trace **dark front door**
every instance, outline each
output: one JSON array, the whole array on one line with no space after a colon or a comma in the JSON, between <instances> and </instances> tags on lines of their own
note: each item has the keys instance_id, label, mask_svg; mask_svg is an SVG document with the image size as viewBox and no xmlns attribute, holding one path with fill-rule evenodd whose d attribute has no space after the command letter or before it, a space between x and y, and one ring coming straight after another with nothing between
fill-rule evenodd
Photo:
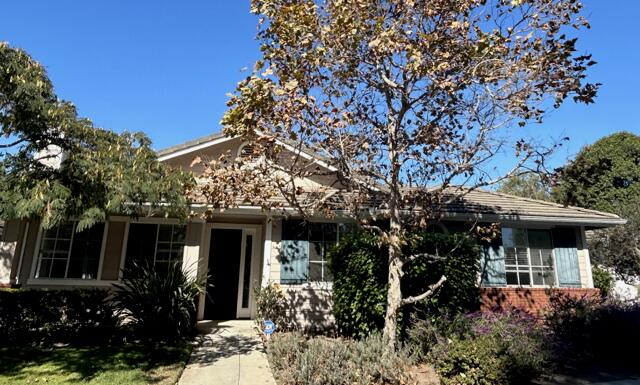
<instances>
[{"instance_id":1,"label":"dark front door","mask_svg":"<svg viewBox=\"0 0 640 385\"><path fill-rule=\"evenodd\" d=\"M205 308L205 318L214 320L235 319L237 310L239 276L241 247L242 241L242 229L212 229L209 253L209 286L207 290L207 298Z\"/></svg>"}]
</instances>

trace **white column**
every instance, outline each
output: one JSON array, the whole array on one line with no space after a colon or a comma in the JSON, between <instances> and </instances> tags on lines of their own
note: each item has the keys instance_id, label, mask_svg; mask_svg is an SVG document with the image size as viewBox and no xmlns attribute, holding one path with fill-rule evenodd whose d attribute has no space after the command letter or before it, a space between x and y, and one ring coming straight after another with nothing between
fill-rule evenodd
<instances>
[{"instance_id":1,"label":"white column","mask_svg":"<svg viewBox=\"0 0 640 385\"><path fill-rule=\"evenodd\" d=\"M592 269L590 260L590 256L588 246L585 230L584 226L580 226L580 234L583 251L584 258L587 277L587 282L586 284L587 288L594 288L592 273Z\"/></svg>"},{"instance_id":2,"label":"white column","mask_svg":"<svg viewBox=\"0 0 640 385\"><path fill-rule=\"evenodd\" d=\"M269 215L265 222L265 236L263 244L263 255L262 272L261 287L265 287L269 284L270 276L271 250L272 231L273 223L272 219Z\"/></svg>"}]
</instances>

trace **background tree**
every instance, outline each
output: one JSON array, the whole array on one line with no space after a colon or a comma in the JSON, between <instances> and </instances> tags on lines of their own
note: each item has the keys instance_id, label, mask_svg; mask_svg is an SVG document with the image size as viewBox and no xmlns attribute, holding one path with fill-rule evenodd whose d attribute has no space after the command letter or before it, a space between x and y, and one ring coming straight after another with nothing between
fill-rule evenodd
<instances>
[{"instance_id":1,"label":"background tree","mask_svg":"<svg viewBox=\"0 0 640 385\"><path fill-rule=\"evenodd\" d=\"M98 221L104 221L109 213L137 216L159 211L185 217L187 213L187 199L185 193L192 183L192 176L168 169L159 163L147 137L140 133L118 133L94 127L89 120L78 118L76 109L71 103L58 99L43 67L22 50L10 47L7 43L0 42L0 127L3 137L0 147L0 215L4 219L40 217L44 227L50 227L67 218L79 218L78 231Z\"/></svg>"},{"instance_id":2,"label":"background tree","mask_svg":"<svg viewBox=\"0 0 640 385\"><path fill-rule=\"evenodd\" d=\"M525 173L527 174L515 175L504 180L498 184L497 191L503 193L531 199L550 201L551 199L551 192L548 184L539 173Z\"/></svg>"},{"instance_id":3,"label":"background tree","mask_svg":"<svg viewBox=\"0 0 640 385\"><path fill-rule=\"evenodd\" d=\"M528 170L538 170L551 148L533 147L530 140L512 138L511 131L532 122L540 123L547 110L559 107L569 96L579 102L592 102L598 86L585 82L585 72L592 63L589 55L576 54L576 40L567 34L588 24L578 14L582 6L576 0L402 0L323 0L252 0L251 11L260 16L259 38L262 55L251 76L240 82L222 121L226 135L238 135L255 143L255 151L265 159L252 165L261 176L259 192L280 195L304 217L331 213L345 208L362 224L378 232L388 253L388 283L384 337L390 352L396 347L397 313L402 306L427 299L447 280L443 275L421 294L403 298L399 281L413 260L435 258L427 253L403 255L407 231L441 215L443 206L476 188L488 186ZM223 180L243 181L248 193L255 184L248 167L241 166L240 176L230 177L225 161L213 160L208 175L226 177L210 179L209 187ZM511 153L514 161L500 173L491 160L498 154ZM206 198L213 204L226 203L220 187L208 189ZM331 180L337 180L330 188L301 183L305 179ZM307 155L310 149L320 154L320 161ZM388 226L374 226L376 219L382 219Z\"/></svg>"},{"instance_id":4,"label":"background tree","mask_svg":"<svg viewBox=\"0 0 640 385\"><path fill-rule=\"evenodd\" d=\"M553 191L554 198L561 203L614 213L628 220L626 225L604 230L595 231L590 241L594 262L611 267L623 275L640 275L640 137L628 132L620 132L601 139L581 150L574 160L560 170L558 182Z\"/></svg>"}]
</instances>

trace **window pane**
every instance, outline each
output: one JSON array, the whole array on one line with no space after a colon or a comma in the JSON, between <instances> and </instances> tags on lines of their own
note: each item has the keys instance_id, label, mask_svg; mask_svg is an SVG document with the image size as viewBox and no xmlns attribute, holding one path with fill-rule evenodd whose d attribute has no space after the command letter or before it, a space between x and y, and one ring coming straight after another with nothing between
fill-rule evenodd
<instances>
[{"instance_id":1,"label":"window pane","mask_svg":"<svg viewBox=\"0 0 640 385\"><path fill-rule=\"evenodd\" d=\"M313 262L309 262L309 281L315 281L313 282L322 281L322 263Z\"/></svg>"},{"instance_id":2,"label":"window pane","mask_svg":"<svg viewBox=\"0 0 640 385\"><path fill-rule=\"evenodd\" d=\"M550 231L546 230L532 230L528 230L529 247L533 248L542 249L550 249L552 248Z\"/></svg>"},{"instance_id":3,"label":"window pane","mask_svg":"<svg viewBox=\"0 0 640 385\"><path fill-rule=\"evenodd\" d=\"M65 278L65 277L67 262L65 259L55 259L51 261L51 265L52 263L51 272L49 276L51 278Z\"/></svg>"},{"instance_id":4,"label":"window pane","mask_svg":"<svg viewBox=\"0 0 640 385\"><path fill-rule=\"evenodd\" d=\"M97 279L99 260L101 251L104 232L104 223L99 223L82 232L74 234L73 245L72 245L67 278L90 279Z\"/></svg>"},{"instance_id":5,"label":"window pane","mask_svg":"<svg viewBox=\"0 0 640 385\"><path fill-rule=\"evenodd\" d=\"M41 259L40 264L40 266L38 272L37 277L42 278L48 278L50 273L51 263L51 259Z\"/></svg>"},{"instance_id":6,"label":"window pane","mask_svg":"<svg viewBox=\"0 0 640 385\"><path fill-rule=\"evenodd\" d=\"M551 267L553 266L553 256L552 251L551 249L547 249L545 250L541 250L542 259L542 263L544 266Z\"/></svg>"},{"instance_id":7,"label":"window pane","mask_svg":"<svg viewBox=\"0 0 640 385\"><path fill-rule=\"evenodd\" d=\"M333 281L333 276L329 268L329 266L326 262L324 265L323 263L323 277L324 281L331 282Z\"/></svg>"},{"instance_id":8,"label":"window pane","mask_svg":"<svg viewBox=\"0 0 640 385\"><path fill-rule=\"evenodd\" d=\"M525 248L518 248L516 251L517 257L517 261L519 266L529 266L527 249Z\"/></svg>"},{"instance_id":9,"label":"window pane","mask_svg":"<svg viewBox=\"0 0 640 385\"><path fill-rule=\"evenodd\" d=\"M173 226L171 225L159 225L158 234L158 242L171 242L172 238L172 230Z\"/></svg>"},{"instance_id":10,"label":"window pane","mask_svg":"<svg viewBox=\"0 0 640 385\"><path fill-rule=\"evenodd\" d=\"M59 239L70 239L72 236L74 229L74 223L72 222L65 222L59 226L59 229L57 237Z\"/></svg>"},{"instance_id":11,"label":"window pane","mask_svg":"<svg viewBox=\"0 0 640 385\"><path fill-rule=\"evenodd\" d=\"M510 285L518 285L518 278L517 273L513 272L506 272L506 276L507 284Z\"/></svg>"},{"instance_id":12,"label":"window pane","mask_svg":"<svg viewBox=\"0 0 640 385\"><path fill-rule=\"evenodd\" d=\"M282 223L282 240L297 240L308 241L308 230L305 222L296 220L284 220Z\"/></svg>"},{"instance_id":13,"label":"window pane","mask_svg":"<svg viewBox=\"0 0 640 385\"><path fill-rule=\"evenodd\" d=\"M539 266L542 265L541 250L539 249L530 249L531 259L531 264L535 266Z\"/></svg>"},{"instance_id":14,"label":"window pane","mask_svg":"<svg viewBox=\"0 0 640 385\"><path fill-rule=\"evenodd\" d=\"M130 266L133 261L141 261L146 260L153 261L155 252L157 231L158 229L156 224L142 224L137 223L129 225L129 230L126 254L126 265Z\"/></svg>"},{"instance_id":15,"label":"window pane","mask_svg":"<svg viewBox=\"0 0 640 385\"><path fill-rule=\"evenodd\" d=\"M310 242L309 245L309 259L310 261L314 261L321 262L323 259L323 242Z\"/></svg>"},{"instance_id":16,"label":"window pane","mask_svg":"<svg viewBox=\"0 0 640 385\"><path fill-rule=\"evenodd\" d=\"M173 230L172 241L175 243L185 243L186 239L186 226L184 225L175 225L173 226Z\"/></svg>"},{"instance_id":17,"label":"window pane","mask_svg":"<svg viewBox=\"0 0 640 385\"><path fill-rule=\"evenodd\" d=\"M309 241L323 241L324 239L324 224L322 223L310 223L309 226Z\"/></svg>"},{"instance_id":18,"label":"window pane","mask_svg":"<svg viewBox=\"0 0 640 385\"><path fill-rule=\"evenodd\" d=\"M544 285L543 272L541 268L533 268L533 284L536 285Z\"/></svg>"},{"instance_id":19,"label":"window pane","mask_svg":"<svg viewBox=\"0 0 640 385\"><path fill-rule=\"evenodd\" d=\"M242 308L249 308L249 299L251 278L250 274L251 268L251 261L253 241L253 235L246 235L245 248L243 279L242 305Z\"/></svg>"},{"instance_id":20,"label":"window pane","mask_svg":"<svg viewBox=\"0 0 640 385\"><path fill-rule=\"evenodd\" d=\"M524 286L525 285L531 285L530 276L528 272L520 272L519 275L520 281L520 285Z\"/></svg>"},{"instance_id":21,"label":"window pane","mask_svg":"<svg viewBox=\"0 0 640 385\"><path fill-rule=\"evenodd\" d=\"M513 248L506 248L505 251L505 264L508 265L516 265L516 250Z\"/></svg>"},{"instance_id":22,"label":"window pane","mask_svg":"<svg viewBox=\"0 0 640 385\"><path fill-rule=\"evenodd\" d=\"M338 238L337 229L337 224L333 223L325 223L324 225L323 223L324 235L324 241L327 242L337 242L337 236Z\"/></svg>"}]
</instances>

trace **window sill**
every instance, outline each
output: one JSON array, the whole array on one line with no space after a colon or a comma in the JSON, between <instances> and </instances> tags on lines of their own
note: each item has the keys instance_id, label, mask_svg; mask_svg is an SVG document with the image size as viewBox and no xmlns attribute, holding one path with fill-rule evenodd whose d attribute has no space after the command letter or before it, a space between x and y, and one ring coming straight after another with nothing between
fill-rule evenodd
<instances>
[{"instance_id":1,"label":"window sill","mask_svg":"<svg viewBox=\"0 0 640 385\"><path fill-rule=\"evenodd\" d=\"M323 290L332 291L333 282L307 282L305 283L280 283L280 286L286 289L304 289Z\"/></svg>"},{"instance_id":2,"label":"window sill","mask_svg":"<svg viewBox=\"0 0 640 385\"><path fill-rule=\"evenodd\" d=\"M114 280L80 279L70 279L60 278L56 279L46 278L31 278L27 280L27 285L57 286L86 286L95 287L97 286L106 287L110 286L115 283L119 282Z\"/></svg>"}]
</instances>

